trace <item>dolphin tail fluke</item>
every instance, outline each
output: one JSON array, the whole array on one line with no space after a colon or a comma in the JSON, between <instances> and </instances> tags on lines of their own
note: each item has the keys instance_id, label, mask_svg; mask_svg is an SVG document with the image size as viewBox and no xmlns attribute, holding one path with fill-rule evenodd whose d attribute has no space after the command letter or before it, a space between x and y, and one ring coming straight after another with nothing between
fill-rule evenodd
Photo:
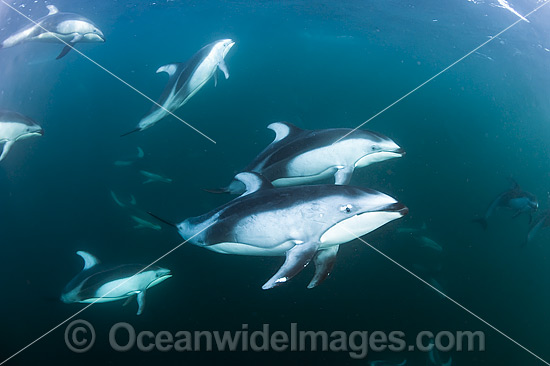
<instances>
[{"instance_id":1,"label":"dolphin tail fluke","mask_svg":"<svg viewBox=\"0 0 550 366\"><path fill-rule=\"evenodd\" d=\"M484 218L478 218L471 221L478 223L482 226L484 230L486 230L488 226L488 223L486 219Z\"/></svg>"},{"instance_id":2,"label":"dolphin tail fluke","mask_svg":"<svg viewBox=\"0 0 550 366\"><path fill-rule=\"evenodd\" d=\"M270 289L288 281L289 280L305 268L309 263L316 253L319 247L319 243L309 242L298 244L286 252L286 259L284 263L275 275L265 283L261 288L265 290Z\"/></svg>"},{"instance_id":3,"label":"dolphin tail fluke","mask_svg":"<svg viewBox=\"0 0 550 366\"><path fill-rule=\"evenodd\" d=\"M122 137L123 137L131 134L137 132L141 131L141 128L138 127L136 128L135 129L121 135L119 136Z\"/></svg>"},{"instance_id":4,"label":"dolphin tail fluke","mask_svg":"<svg viewBox=\"0 0 550 366\"><path fill-rule=\"evenodd\" d=\"M177 225L162 218L150 212L146 212L150 215L159 221L167 225L172 227L177 228Z\"/></svg>"}]
</instances>

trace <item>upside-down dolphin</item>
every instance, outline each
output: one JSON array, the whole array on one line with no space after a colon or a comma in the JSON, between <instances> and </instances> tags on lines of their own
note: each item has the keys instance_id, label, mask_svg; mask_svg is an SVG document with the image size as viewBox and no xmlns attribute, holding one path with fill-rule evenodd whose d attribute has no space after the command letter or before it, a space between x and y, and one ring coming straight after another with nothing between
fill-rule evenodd
<instances>
[{"instance_id":1,"label":"upside-down dolphin","mask_svg":"<svg viewBox=\"0 0 550 366\"><path fill-rule=\"evenodd\" d=\"M486 229L488 225L487 221L497 207L503 207L511 209L514 211L513 217L516 217L522 213L529 213L530 217L530 222L532 217L531 214L538 209L538 202L536 197L530 193L522 190L515 180L511 180L512 184L512 188L498 195L491 203L486 211L485 215L481 218L474 219L473 221L481 224L484 229Z\"/></svg>"},{"instance_id":2,"label":"upside-down dolphin","mask_svg":"<svg viewBox=\"0 0 550 366\"><path fill-rule=\"evenodd\" d=\"M315 264L315 274L307 288L312 288L323 282L332 270L340 244L346 243L406 214L408 210L404 205L388 195L369 189L350 186L331 185L298 186L276 188L266 179L257 173L245 172L234 177L246 186L245 193L224 205L200 216L189 218L176 225L181 236L195 245L217 252L227 254L267 256L286 256L285 262L275 275L261 287L265 289L270 289L287 281L297 274L312 260Z\"/></svg>"},{"instance_id":3,"label":"upside-down dolphin","mask_svg":"<svg viewBox=\"0 0 550 366\"><path fill-rule=\"evenodd\" d=\"M216 41L205 46L192 56L191 59L184 63L174 63L161 66L156 73L165 72L170 76L168 82L158 102L158 105L154 105L149 114L142 118L135 129L122 135L122 137L131 133L141 131L152 126L170 113L168 112L173 112L181 107L204 86L207 81L214 77L215 81L215 85L217 85L217 69L221 70L224 74L225 78L229 79L229 72L224 59L235 42L230 39L225 39Z\"/></svg>"},{"instance_id":4,"label":"upside-down dolphin","mask_svg":"<svg viewBox=\"0 0 550 366\"><path fill-rule=\"evenodd\" d=\"M393 141L384 135L370 131L339 128L335 129L309 130L301 129L287 122L275 122L267 127L276 133L274 141L263 150L244 170L261 174L278 187L311 183L334 175L335 184L343 185L348 184L355 169L367 166L373 163L402 156L405 151ZM235 179L228 186L220 191L236 194L244 192L244 185Z\"/></svg>"},{"instance_id":5,"label":"upside-down dolphin","mask_svg":"<svg viewBox=\"0 0 550 366\"><path fill-rule=\"evenodd\" d=\"M65 303L102 303L126 299L136 296L138 304L138 309L137 316L142 313L145 303L145 294L147 289L160 283L172 276L170 270L155 266L151 266L144 270L147 266L136 264L109 266L102 264L92 255L86 252L78 251L77 254L82 257L85 263L82 271L66 285L61 296L61 300Z\"/></svg>"},{"instance_id":6,"label":"upside-down dolphin","mask_svg":"<svg viewBox=\"0 0 550 366\"><path fill-rule=\"evenodd\" d=\"M19 113L7 110L0 110L0 143L4 144L2 152L0 156L0 162L5 158L15 142L35 136L42 136L44 132L42 128L33 120Z\"/></svg>"},{"instance_id":7,"label":"upside-down dolphin","mask_svg":"<svg viewBox=\"0 0 550 366\"><path fill-rule=\"evenodd\" d=\"M91 43L104 42L105 38L101 30L88 19L78 14L61 12L53 5L47 5L49 11L48 15L21 29L7 38L0 44L0 48L4 48L11 47L24 42L39 42L68 43L57 57L59 59L66 55L72 49L76 43Z\"/></svg>"}]
</instances>

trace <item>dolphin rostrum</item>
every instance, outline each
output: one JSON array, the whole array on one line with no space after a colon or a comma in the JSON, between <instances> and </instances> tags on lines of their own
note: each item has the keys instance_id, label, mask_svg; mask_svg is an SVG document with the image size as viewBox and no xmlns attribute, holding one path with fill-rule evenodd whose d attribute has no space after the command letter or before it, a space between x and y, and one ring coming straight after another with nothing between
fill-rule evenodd
<instances>
[{"instance_id":1,"label":"dolphin rostrum","mask_svg":"<svg viewBox=\"0 0 550 366\"><path fill-rule=\"evenodd\" d=\"M217 68L223 72L226 79L229 79L229 72L224 59L228 52L235 43L232 39L224 39L216 41L205 46L196 53L186 63L174 63L161 66L156 73L165 72L170 76L168 82L158 102L158 105L154 105L149 114L142 118L135 129L122 135L122 137L131 133L141 131L152 126L170 113L180 108L214 76L215 84L217 84Z\"/></svg>"},{"instance_id":2,"label":"dolphin rostrum","mask_svg":"<svg viewBox=\"0 0 550 366\"><path fill-rule=\"evenodd\" d=\"M42 136L44 132L42 128L34 121L30 118L16 112L5 110L0 110L0 143L4 143L2 153L0 156L0 162L4 159L16 141L26 139L35 136Z\"/></svg>"},{"instance_id":3,"label":"dolphin rostrum","mask_svg":"<svg viewBox=\"0 0 550 366\"><path fill-rule=\"evenodd\" d=\"M141 314L143 310L145 302L145 294L147 289L160 283L172 276L169 270L156 266L151 266L144 270L147 266L135 264L112 266L108 266L99 263L98 259L86 252L78 250L77 254L83 259L85 263L82 271L66 285L61 296L61 300L65 303L102 303L132 298L135 294L139 306L137 315Z\"/></svg>"},{"instance_id":4,"label":"dolphin rostrum","mask_svg":"<svg viewBox=\"0 0 550 366\"><path fill-rule=\"evenodd\" d=\"M343 185L349 183L355 168L364 167L373 163L402 156L405 152L396 143L387 137L371 131L345 129L341 128L335 129L309 130L301 129L287 122L275 122L267 127L276 133L274 141L263 150L244 170L259 173L267 178L275 186L286 186L310 183L333 176L336 184ZM244 188L243 184L234 179L229 186L220 191L236 194L243 192Z\"/></svg>"},{"instance_id":5,"label":"dolphin rostrum","mask_svg":"<svg viewBox=\"0 0 550 366\"><path fill-rule=\"evenodd\" d=\"M67 44L56 58L59 59L66 55L74 46L77 43L91 43L104 42L105 38L101 30L88 19L77 14L61 12L53 5L47 5L49 11L48 15L25 27L10 36L0 44L0 48L4 48L11 47L24 42L46 42L61 43L65 42Z\"/></svg>"},{"instance_id":6,"label":"dolphin rostrum","mask_svg":"<svg viewBox=\"0 0 550 366\"><path fill-rule=\"evenodd\" d=\"M276 188L266 179L257 173L245 172L234 177L246 186L245 193L226 204L203 215L187 219L176 225L181 236L195 245L217 252L227 254L270 256L286 256L285 262L276 274L263 285L262 289L270 289L287 281L297 274L312 260L315 264L315 274L307 288L312 288L323 282L332 270L340 244L346 243L406 214L408 210L405 206L388 195L369 189L350 186L332 185L297 186Z\"/></svg>"}]
</instances>

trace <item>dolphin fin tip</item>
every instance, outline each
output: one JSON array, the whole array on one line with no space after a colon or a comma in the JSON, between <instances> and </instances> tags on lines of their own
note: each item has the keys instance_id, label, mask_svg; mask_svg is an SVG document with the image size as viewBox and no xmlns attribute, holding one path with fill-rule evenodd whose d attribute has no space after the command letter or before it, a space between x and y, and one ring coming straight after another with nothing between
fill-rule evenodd
<instances>
[{"instance_id":1,"label":"dolphin fin tip","mask_svg":"<svg viewBox=\"0 0 550 366\"><path fill-rule=\"evenodd\" d=\"M141 131L141 130L139 127L135 129L121 135L119 136L122 137L132 134L136 132Z\"/></svg>"},{"instance_id":2,"label":"dolphin fin tip","mask_svg":"<svg viewBox=\"0 0 550 366\"><path fill-rule=\"evenodd\" d=\"M229 190L226 188L212 189L206 188L202 188L202 190L209 193L218 194L222 194L229 193Z\"/></svg>"}]
</instances>

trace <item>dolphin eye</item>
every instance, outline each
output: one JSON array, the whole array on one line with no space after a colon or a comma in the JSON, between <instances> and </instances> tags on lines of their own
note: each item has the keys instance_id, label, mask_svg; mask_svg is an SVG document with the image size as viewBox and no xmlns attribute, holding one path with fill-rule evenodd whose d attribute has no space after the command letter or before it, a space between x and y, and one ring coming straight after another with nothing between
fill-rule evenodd
<instances>
[{"instance_id":1,"label":"dolphin eye","mask_svg":"<svg viewBox=\"0 0 550 366\"><path fill-rule=\"evenodd\" d=\"M378 145L372 145L371 150L371 151L375 151L380 149Z\"/></svg>"},{"instance_id":2,"label":"dolphin eye","mask_svg":"<svg viewBox=\"0 0 550 366\"><path fill-rule=\"evenodd\" d=\"M350 213L352 210L353 206L350 204L346 204L348 205L344 205L340 207L340 211L343 212Z\"/></svg>"}]
</instances>

